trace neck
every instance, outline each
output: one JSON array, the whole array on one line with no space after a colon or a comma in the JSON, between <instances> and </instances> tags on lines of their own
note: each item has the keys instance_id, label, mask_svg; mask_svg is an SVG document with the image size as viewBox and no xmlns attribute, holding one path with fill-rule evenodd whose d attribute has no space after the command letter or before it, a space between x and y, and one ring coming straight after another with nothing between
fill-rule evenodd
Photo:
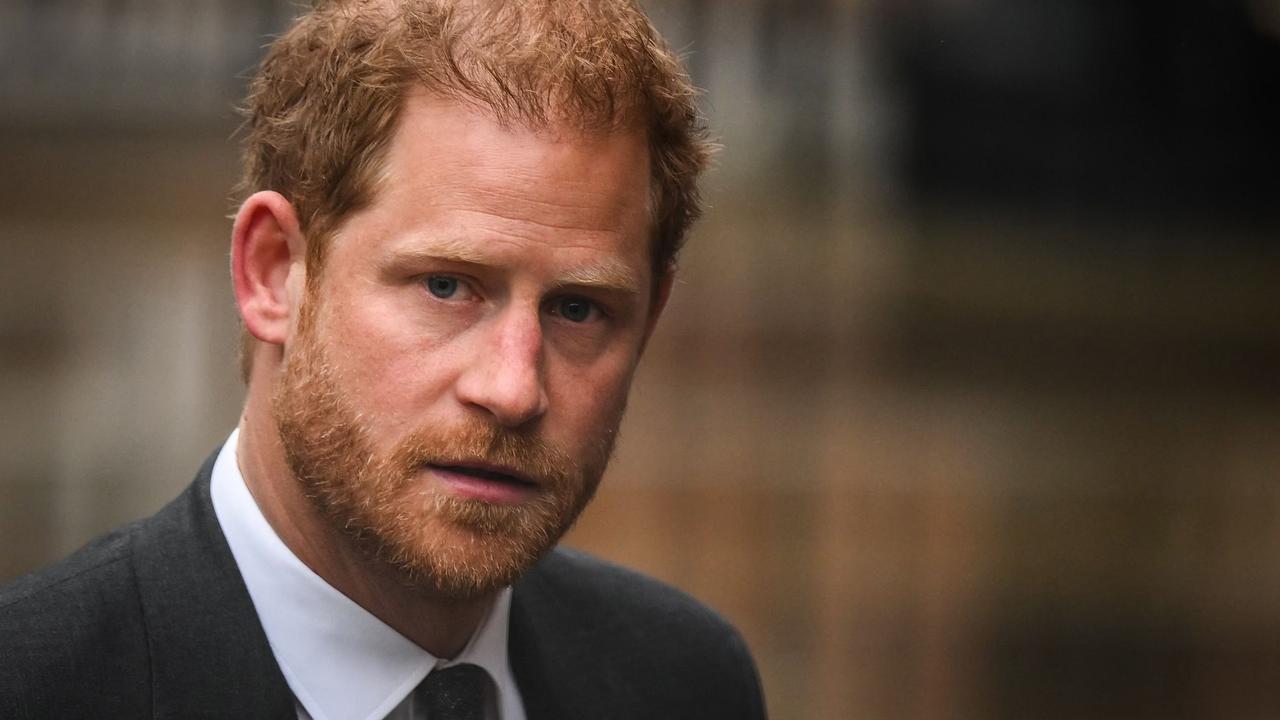
<instances>
[{"instance_id":1,"label":"neck","mask_svg":"<svg viewBox=\"0 0 1280 720\"><path fill-rule=\"evenodd\" d=\"M451 658L461 652L492 604L494 595L463 602L433 596L430 592L407 583L398 570L374 558L326 518L304 494L288 466L270 409L270 394L254 390L269 385L256 379L251 382L245 412L241 419L237 452L239 469L254 500L277 535L292 552L316 574L374 616L436 657Z\"/></svg>"}]
</instances>

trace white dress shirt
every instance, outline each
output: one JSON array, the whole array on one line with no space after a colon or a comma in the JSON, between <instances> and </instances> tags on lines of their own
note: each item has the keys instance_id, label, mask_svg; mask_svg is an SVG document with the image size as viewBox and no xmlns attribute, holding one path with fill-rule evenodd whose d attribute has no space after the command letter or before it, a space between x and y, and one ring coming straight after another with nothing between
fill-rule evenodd
<instances>
[{"instance_id":1,"label":"white dress shirt","mask_svg":"<svg viewBox=\"0 0 1280 720\"><path fill-rule=\"evenodd\" d=\"M463 651L454 660L439 660L382 622L319 577L290 551L266 520L246 486L237 462L238 430L232 433L217 457L212 473L211 492L214 510L248 590L275 657L294 696L300 720L407 720L423 718L423 710L413 708L412 691L434 668L469 662L484 668L495 682L496 697L490 696L485 716L491 720L526 720L523 706L509 663L507 645L511 589L502 590Z\"/></svg>"}]
</instances>

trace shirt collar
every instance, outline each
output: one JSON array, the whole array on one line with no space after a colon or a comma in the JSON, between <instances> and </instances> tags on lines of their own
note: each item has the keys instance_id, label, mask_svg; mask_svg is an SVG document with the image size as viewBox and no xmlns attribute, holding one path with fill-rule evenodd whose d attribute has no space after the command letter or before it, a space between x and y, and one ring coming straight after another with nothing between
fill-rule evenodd
<instances>
[{"instance_id":1,"label":"shirt collar","mask_svg":"<svg viewBox=\"0 0 1280 720\"><path fill-rule=\"evenodd\" d=\"M324 581L294 555L269 525L247 488L237 465L237 429L222 447L212 471L211 492L214 509L280 668L295 697L315 720L386 717L435 667L467 662L482 666L495 681L501 718L524 716L508 657L508 635L511 588L502 590L461 654L444 662L407 639Z\"/></svg>"}]
</instances>

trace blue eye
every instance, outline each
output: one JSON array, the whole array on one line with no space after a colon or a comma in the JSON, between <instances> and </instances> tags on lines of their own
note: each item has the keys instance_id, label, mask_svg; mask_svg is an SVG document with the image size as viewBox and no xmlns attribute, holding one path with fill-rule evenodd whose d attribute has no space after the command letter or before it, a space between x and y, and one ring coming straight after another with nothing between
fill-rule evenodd
<instances>
[{"instance_id":1,"label":"blue eye","mask_svg":"<svg viewBox=\"0 0 1280 720\"><path fill-rule=\"evenodd\" d=\"M555 306L555 312L567 320L577 323L584 322L590 318L594 307L590 301L579 297L567 297L558 301Z\"/></svg>"},{"instance_id":2,"label":"blue eye","mask_svg":"<svg viewBox=\"0 0 1280 720\"><path fill-rule=\"evenodd\" d=\"M458 290L459 284L457 279L449 276L429 276L425 282L427 289L435 296L442 299L447 299L453 296Z\"/></svg>"}]
</instances>

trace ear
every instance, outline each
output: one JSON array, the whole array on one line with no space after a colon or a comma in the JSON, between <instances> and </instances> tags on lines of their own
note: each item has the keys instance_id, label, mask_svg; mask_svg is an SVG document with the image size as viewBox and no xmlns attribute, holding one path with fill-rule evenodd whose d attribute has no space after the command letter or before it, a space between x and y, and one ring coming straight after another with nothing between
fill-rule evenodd
<instances>
[{"instance_id":1,"label":"ear","mask_svg":"<svg viewBox=\"0 0 1280 720\"><path fill-rule=\"evenodd\" d=\"M245 328L253 337L270 344L283 345L290 334L292 312L300 302L305 270L305 241L302 235L296 213L290 203L277 192L263 191L254 194L244 201L235 217L232 240L231 267L236 299Z\"/></svg>"},{"instance_id":2,"label":"ear","mask_svg":"<svg viewBox=\"0 0 1280 720\"><path fill-rule=\"evenodd\" d=\"M641 346L641 354L645 348L670 297L676 274L675 265L667 265L654 287L654 295L651 301Z\"/></svg>"}]
</instances>

